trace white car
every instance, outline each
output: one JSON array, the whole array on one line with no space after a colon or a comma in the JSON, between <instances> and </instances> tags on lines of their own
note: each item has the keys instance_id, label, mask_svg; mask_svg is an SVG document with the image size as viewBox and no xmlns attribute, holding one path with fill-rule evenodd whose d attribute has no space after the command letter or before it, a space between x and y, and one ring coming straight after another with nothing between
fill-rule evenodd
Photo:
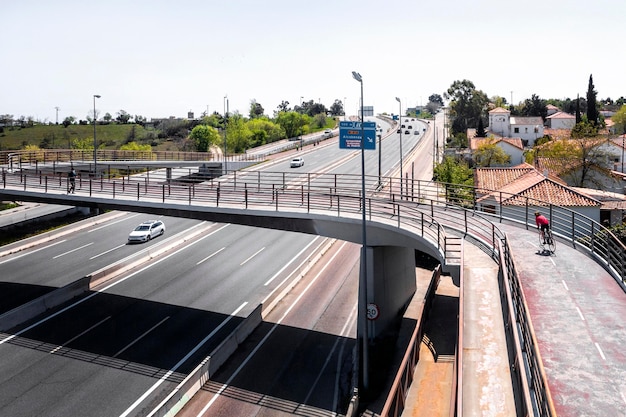
<instances>
[{"instance_id":1,"label":"white car","mask_svg":"<svg viewBox=\"0 0 626 417\"><path fill-rule=\"evenodd\" d=\"M300 167L304 165L304 161L303 157L296 157L291 160L290 165L291 168L298 167Z\"/></svg>"},{"instance_id":2,"label":"white car","mask_svg":"<svg viewBox=\"0 0 626 417\"><path fill-rule=\"evenodd\" d=\"M151 220L142 223L135 228L128 236L128 243L140 243L149 241L153 238L164 234L165 230L165 226L163 222L159 220Z\"/></svg>"}]
</instances>

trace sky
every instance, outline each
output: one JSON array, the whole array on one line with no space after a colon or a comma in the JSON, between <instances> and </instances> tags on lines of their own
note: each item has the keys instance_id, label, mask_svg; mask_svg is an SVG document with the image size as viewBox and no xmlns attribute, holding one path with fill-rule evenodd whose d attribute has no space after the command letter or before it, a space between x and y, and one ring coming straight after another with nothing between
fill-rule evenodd
<instances>
[{"instance_id":1,"label":"sky","mask_svg":"<svg viewBox=\"0 0 626 417\"><path fill-rule=\"evenodd\" d=\"M109 112L114 118L121 110L148 118L185 117L190 110L197 116L206 111L223 113L227 100L229 111L248 115L251 101L259 102L269 117L283 100L293 105L312 100L330 107L336 99L344 102L347 114L356 114L361 92L359 83L352 78L352 70L362 74L364 105L373 106L376 113L396 113L401 109L427 103L431 94L443 95L454 81L467 79L490 97L501 96L516 104L535 94L544 99L584 97L592 74L598 99L626 97L626 56L623 52L623 42L626 37L626 2L613 0L524 1L462 0L417 1L413 0L319 0L310 2L277 0L111 0L93 3L82 0L22 0L3 3L1 10L0 114L31 117L42 122L58 122L69 116L85 120L95 106L100 117Z\"/></svg>"}]
</instances>

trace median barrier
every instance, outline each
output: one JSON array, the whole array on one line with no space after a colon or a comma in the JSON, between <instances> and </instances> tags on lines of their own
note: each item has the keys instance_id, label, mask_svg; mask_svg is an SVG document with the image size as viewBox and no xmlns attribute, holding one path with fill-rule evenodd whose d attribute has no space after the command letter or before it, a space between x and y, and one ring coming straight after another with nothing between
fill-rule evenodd
<instances>
[{"instance_id":1,"label":"median barrier","mask_svg":"<svg viewBox=\"0 0 626 417\"><path fill-rule=\"evenodd\" d=\"M25 304L11 310L0 316L0 331L6 331L45 312L50 309L58 306L80 295L89 290L89 285L90 277L86 276L63 287L52 291Z\"/></svg>"},{"instance_id":2,"label":"median barrier","mask_svg":"<svg viewBox=\"0 0 626 417\"><path fill-rule=\"evenodd\" d=\"M255 329L261 324L263 320L276 305L300 280L310 269L332 246L337 239L327 239L322 248L315 251L314 255L304 264L301 264L297 271L297 276L291 280L285 280L234 329L229 336L220 343L171 393L151 412L149 416L174 416L202 387L220 368Z\"/></svg>"}]
</instances>

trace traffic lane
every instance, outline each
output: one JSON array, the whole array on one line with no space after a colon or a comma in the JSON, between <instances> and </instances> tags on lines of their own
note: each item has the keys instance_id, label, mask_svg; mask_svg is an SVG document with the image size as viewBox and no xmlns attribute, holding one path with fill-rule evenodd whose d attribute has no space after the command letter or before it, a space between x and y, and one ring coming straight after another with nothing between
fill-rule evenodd
<instances>
[{"instance_id":1,"label":"traffic lane","mask_svg":"<svg viewBox=\"0 0 626 417\"><path fill-rule=\"evenodd\" d=\"M166 231L163 236L143 244L127 244L128 234L148 216L140 213L130 213L123 218L117 218L89 230L81 230L65 236L57 241L3 258L0 262L3 269L3 281L9 282L60 287L112 263L162 242L168 237L188 230L202 222L198 220L170 217L161 217L166 226Z\"/></svg>"},{"instance_id":2,"label":"traffic lane","mask_svg":"<svg viewBox=\"0 0 626 417\"><path fill-rule=\"evenodd\" d=\"M196 220L169 218L165 219L167 229L164 235L145 244L135 245L127 245L125 241L129 231L136 226L137 220L142 214L130 214L127 218L113 220L90 230L83 230L54 242L4 258L0 262L2 273L0 284L0 314L17 307L122 259L148 251L152 246L162 244L175 235L199 226L203 222Z\"/></svg>"},{"instance_id":3,"label":"traffic lane","mask_svg":"<svg viewBox=\"0 0 626 417\"><path fill-rule=\"evenodd\" d=\"M287 414L304 413L306 408L314 415L325 415L331 410L344 410L346 398L350 395L352 354L356 335L356 302L358 290L359 250L358 245L337 241L325 258L325 262L319 262L277 306L258 329L253 333L231 358L192 399L179 414L183 416L255 416L275 413L279 410Z\"/></svg>"},{"instance_id":4,"label":"traffic lane","mask_svg":"<svg viewBox=\"0 0 626 417\"><path fill-rule=\"evenodd\" d=\"M221 227L186 246L184 251L177 251L155 268L146 268L134 277L110 288L107 292L114 294L228 314L243 302L249 303L241 314L246 314L254 309L308 255L302 248L310 248L321 243L323 239L313 235L233 225L221 225Z\"/></svg>"},{"instance_id":5,"label":"traffic lane","mask_svg":"<svg viewBox=\"0 0 626 417\"><path fill-rule=\"evenodd\" d=\"M30 345L43 346L51 359L37 359L38 349L24 349L12 356L15 363L21 363L19 372L13 369L7 373L20 387L15 392L28 395L37 407L44 405L51 410L63 410L75 415L86 407L79 402L69 405L70 390L79 390L83 398L111 398L108 409L119 414L130 408L144 407L165 397L185 375L207 356L242 319L244 308L225 313L205 310L207 306L216 307L229 302L239 303L242 296L250 292L243 289L241 285L255 285L245 267L259 269L259 265L252 265L249 254L243 252L245 237L258 242L263 234L271 241L276 237L260 229L241 227L239 233L231 226L224 225L221 234L233 240L234 252L229 254L223 251L199 264L212 251L224 242L217 232L194 247L197 251L181 250L158 263L154 263L110 285L106 292L97 293L81 303L22 333L17 328L10 331L19 336L11 340L15 343L28 340ZM238 255L240 274L243 279L221 279L229 272L206 273L216 265L234 263L225 261ZM287 258L298 258L299 254L288 251L301 245L296 240L309 239L322 240L315 237L293 233L295 240L280 238L278 252L285 252ZM45 386L51 378L82 381L79 387L72 383L49 392ZM277 259L280 265L290 263L268 250L264 262L270 265ZM18 401L22 408L11 402L3 404L19 413L33 411L22 401ZM195 279L194 270L204 269L204 279ZM145 403L131 407L137 398L143 397L147 393ZM153 389L161 377L170 371L174 373ZM87 415L100 415L101 410L89 408ZM11 364L1 360L0 369L11 368ZM10 386L0 386L0 392L10 392ZM267 281L261 272L260 286ZM205 309L189 307L197 304L203 305ZM215 291L216 286L231 287ZM205 286L193 286L194 282L200 282ZM6 343L0 350L8 346L13 347L12 343ZM206 249L212 241L216 247ZM70 360L59 362L59 356ZM94 370L94 363L103 368ZM178 288L190 288L183 293ZM34 368L29 364L36 362L38 367ZM28 328L31 323L25 323L23 327ZM274 271L266 276L277 275Z\"/></svg>"},{"instance_id":6,"label":"traffic lane","mask_svg":"<svg viewBox=\"0 0 626 417\"><path fill-rule=\"evenodd\" d=\"M162 398L170 392L195 365L200 358L204 358L241 319L227 315L100 293L77 306L50 319L45 323L22 333L0 347L0 364L4 378L0 386L0 393L12 394L0 403L2 410L15 410L10 415L119 415L159 381L152 398ZM93 402L99 402L108 397L106 409L92 408ZM44 414L35 414L32 407L47 409ZM71 402L77 391L81 393L76 402Z\"/></svg>"}]
</instances>

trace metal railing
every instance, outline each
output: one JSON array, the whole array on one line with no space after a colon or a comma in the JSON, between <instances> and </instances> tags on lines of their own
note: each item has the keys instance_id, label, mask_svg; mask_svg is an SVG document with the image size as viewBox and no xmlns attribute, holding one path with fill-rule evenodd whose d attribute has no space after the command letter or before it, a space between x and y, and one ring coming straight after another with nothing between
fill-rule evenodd
<instances>
[{"instance_id":1,"label":"metal railing","mask_svg":"<svg viewBox=\"0 0 626 417\"><path fill-rule=\"evenodd\" d=\"M487 206L483 197L490 195L488 191L454 185L403 179L402 188L398 178L365 176L366 187L365 209L368 219L411 230L427 239L442 253L446 253L446 233L458 234L473 241L500 264L507 336L511 338L514 352L509 357L514 370L514 385L521 388L515 393L521 415L554 416L544 371L519 280L505 236L494 224L500 222L508 222L524 228L534 227L534 210L539 207L551 220L555 235L577 247L584 248L623 285L626 248L612 233L591 218L573 210L510 194L500 193L498 201L515 200L515 205ZM110 196L115 198L245 209L249 208L306 213L360 217L362 202L360 187L362 178L358 175L302 174L278 172L236 172L221 178L207 181L200 184L180 184L157 171L147 176L122 177L111 180L77 179L77 192ZM9 175L3 170L2 187L49 193L63 193L66 179L60 176L30 175L24 171L19 175Z\"/></svg>"}]
</instances>

